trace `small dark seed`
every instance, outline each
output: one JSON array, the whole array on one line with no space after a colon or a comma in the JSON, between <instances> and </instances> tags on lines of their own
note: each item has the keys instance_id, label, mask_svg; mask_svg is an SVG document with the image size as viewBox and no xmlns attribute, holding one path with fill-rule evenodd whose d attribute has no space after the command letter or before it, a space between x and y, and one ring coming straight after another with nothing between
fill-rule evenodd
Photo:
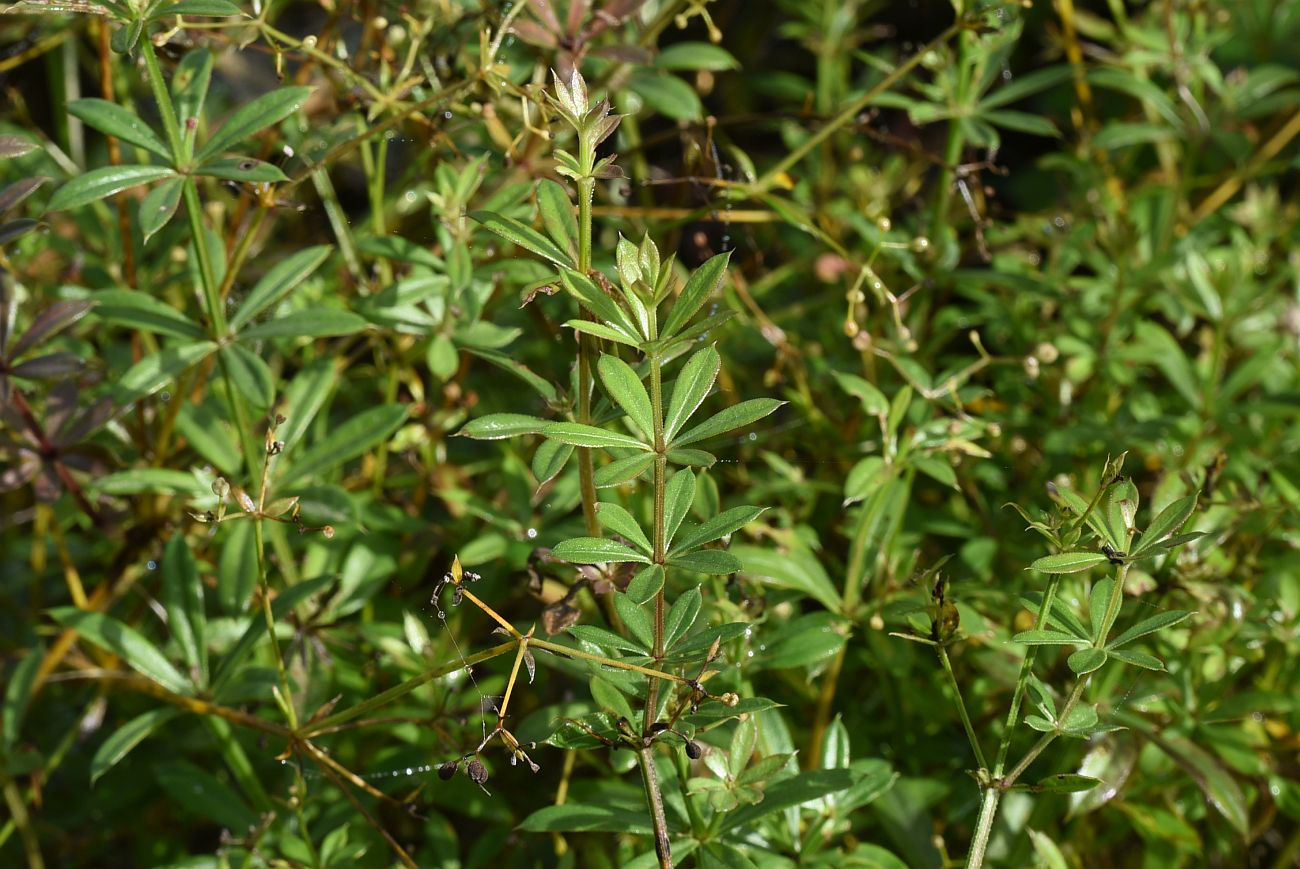
<instances>
[{"instance_id":1,"label":"small dark seed","mask_svg":"<svg viewBox=\"0 0 1300 869\"><path fill-rule=\"evenodd\" d=\"M488 780L489 774L485 766L478 760L476 759L469 762L467 766L467 773L473 782L481 786Z\"/></svg>"},{"instance_id":2,"label":"small dark seed","mask_svg":"<svg viewBox=\"0 0 1300 869\"><path fill-rule=\"evenodd\" d=\"M438 770L438 776L443 780L449 780L454 776L458 768L458 761L452 760L439 765Z\"/></svg>"},{"instance_id":3,"label":"small dark seed","mask_svg":"<svg viewBox=\"0 0 1300 869\"><path fill-rule=\"evenodd\" d=\"M702 755L702 749L700 745L692 740L688 740L685 745L686 755L693 760L698 760Z\"/></svg>"}]
</instances>

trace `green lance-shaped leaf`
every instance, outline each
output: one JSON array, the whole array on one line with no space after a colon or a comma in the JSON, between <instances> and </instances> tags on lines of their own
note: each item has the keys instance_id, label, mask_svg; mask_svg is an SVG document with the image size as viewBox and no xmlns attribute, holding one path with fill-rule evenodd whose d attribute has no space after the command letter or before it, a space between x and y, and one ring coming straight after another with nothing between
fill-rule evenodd
<instances>
[{"instance_id":1,"label":"green lance-shaped leaf","mask_svg":"<svg viewBox=\"0 0 1300 869\"><path fill-rule=\"evenodd\" d=\"M1079 645L1088 643L1090 639L1078 637L1070 633L1060 631L1041 629L1033 629L1018 633L1012 637L1013 642L1028 645Z\"/></svg>"},{"instance_id":2,"label":"green lance-shaped leaf","mask_svg":"<svg viewBox=\"0 0 1300 869\"><path fill-rule=\"evenodd\" d=\"M614 607L620 618L633 636L644 645L648 647L653 646L653 622L651 617L641 605L630 598L625 594L615 594L614 599Z\"/></svg>"},{"instance_id":3,"label":"green lance-shaped leaf","mask_svg":"<svg viewBox=\"0 0 1300 869\"><path fill-rule=\"evenodd\" d=\"M142 148L168 161L173 157L163 141L142 119L122 106L102 99L87 98L73 101L67 105L67 112L101 132Z\"/></svg>"},{"instance_id":4,"label":"green lance-shaped leaf","mask_svg":"<svg viewBox=\"0 0 1300 869\"><path fill-rule=\"evenodd\" d=\"M696 478L693 472L684 469L674 473L665 486L664 534L666 545L671 545L674 537L683 520L690 510L696 496Z\"/></svg>"},{"instance_id":5,"label":"green lance-shaped leaf","mask_svg":"<svg viewBox=\"0 0 1300 869\"><path fill-rule=\"evenodd\" d=\"M158 9L150 16L151 21L176 15L202 17L225 17L240 16L245 13L238 6L228 0L179 0L179 2L165 5Z\"/></svg>"},{"instance_id":6,"label":"green lance-shaped leaf","mask_svg":"<svg viewBox=\"0 0 1300 869\"><path fill-rule=\"evenodd\" d=\"M606 488L622 484L634 479L647 471L654 462L655 454L651 452L644 452L633 456L616 460L597 469L593 478L594 483L597 488Z\"/></svg>"},{"instance_id":7,"label":"green lance-shaped leaf","mask_svg":"<svg viewBox=\"0 0 1300 869\"><path fill-rule=\"evenodd\" d=\"M170 630L186 661L197 675L197 682L201 686L206 685L208 673L208 656L206 630L206 614L202 583L195 560L188 544L182 535L174 534L165 548L162 561L163 597Z\"/></svg>"},{"instance_id":8,"label":"green lance-shaped leaf","mask_svg":"<svg viewBox=\"0 0 1300 869\"><path fill-rule=\"evenodd\" d=\"M743 566L741 561L731 553L716 549L704 549L686 553L673 555L667 558L667 565L693 572L715 575L727 575L740 571Z\"/></svg>"},{"instance_id":9,"label":"green lance-shaped leaf","mask_svg":"<svg viewBox=\"0 0 1300 869\"><path fill-rule=\"evenodd\" d=\"M125 372L117 383L114 399L119 405L130 404L157 391L180 375L183 371L200 361L214 351L219 346L209 340L196 343L167 347L142 359Z\"/></svg>"},{"instance_id":10,"label":"green lance-shaped leaf","mask_svg":"<svg viewBox=\"0 0 1300 869\"><path fill-rule=\"evenodd\" d=\"M725 275L730 255L729 252L712 257L691 275L673 306L660 331L660 339L667 339L683 329L718 287Z\"/></svg>"},{"instance_id":11,"label":"green lance-shaped leaf","mask_svg":"<svg viewBox=\"0 0 1300 869\"><path fill-rule=\"evenodd\" d=\"M129 188L165 178L175 177L176 173L169 167L134 165L102 167L80 175L62 186L51 198L46 208L47 212L70 209L102 199Z\"/></svg>"},{"instance_id":12,"label":"green lance-shaped leaf","mask_svg":"<svg viewBox=\"0 0 1300 869\"><path fill-rule=\"evenodd\" d=\"M479 211L470 213L470 217L501 238L561 266L573 266L574 260L546 237L529 226L513 218L488 211Z\"/></svg>"},{"instance_id":13,"label":"green lance-shaped leaf","mask_svg":"<svg viewBox=\"0 0 1300 869\"><path fill-rule=\"evenodd\" d=\"M198 324L170 305L147 293L124 289L120 290L102 290L94 294L92 298L95 304L94 314L105 321L137 330L186 339L199 339L204 337L203 329Z\"/></svg>"},{"instance_id":14,"label":"green lance-shaped leaf","mask_svg":"<svg viewBox=\"0 0 1300 869\"><path fill-rule=\"evenodd\" d=\"M293 463L280 479L281 486L288 487L298 483L311 476L333 468L361 455L388 438L406 418L409 409L399 404L389 404L365 410L328 432L324 438L294 457Z\"/></svg>"},{"instance_id":15,"label":"green lance-shaped leaf","mask_svg":"<svg viewBox=\"0 0 1300 869\"><path fill-rule=\"evenodd\" d=\"M698 586L685 592L677 598L665 619L664 648L669 649L685 636L694 623L700 611L702 604L702 596Z\"/></svg>"},{"instance_id":16,"label":"green lance-shaped leaf","mask_svg":"<svg viewBox=\"0 0 1300 869\"><path fill-rule=\"evenodd\" d=\"M288 181L288 177L275 165L248 157L234 157L211 160L195 170L194 174L224 180L251 183L278 183Z\"/></svg>"},{"instance_id":17,"label":"green lance-shaped leaf","mask_svg":"<svg viewBox=\"0 0 1300 869\"><path fill-rule=\"evenodd\" d=\"M178 207L185 183L184 178L174 177L165 180L154 187L142 200L139 207L139 225L145 243L165 226L173 217Z\"/></svg>"},{"instance_id":18,"label":"green lance-shaped leaf","mask_svg":"<svg viewBox=\"0 0 1300 869\"><path fill-rule=\"evenodd\" d=\"M633 516L625 509L619 505L609 502L597 502L596 507L596 516L602 527L625 538L645 553L650 553L652 549L651 543Z\"/></svg>"},{"instance_id":19,"label":"green lance-shaped leaf","mask_svg":"<svg viewBox=\"0 0 1300 869\"><path fill-rule=\"evenodd\" d=\"M584 320L575 320L566 321L565 325L581 333L587 334L627 346L639 348L643 344L638 337L623 332L613 327L600 323Z\"/></svg>"},{"instance_id":20,"label":"green lance-shaped leaf","mask_svg":"<svg viewBox=\"0 0 1300 869\"><path fill-rule=\"evenodd\" d=\"M606 354L598 360L597 367L600 378L610 396L632 420L648 442L654 439L654 415L649 395L644 385L633 369L624 361L614 356Z\"/></svg>"},{"instance_id":21,"label":"green lance-shaped leaf","mask_svg":"<svg viewBox=\"0 0 1300 869\"><path fill-rule=\"evenodd\" d=\"M552 555L557 558L575 564L597 564L613 562L623 562L650 563L649 558L637 552L625 544L606 538L579 537L563 541L552 548Z\"/></svg>"},{"instance_id":22,"label":"green lance-shaped leaf","mask_svg":"<svg viewBox=\"0 0 1300 869\"><path fill-rule=\"evenodd\" d=\"M620 447L647 451L652 450L650 446L632 437L585 424L571 423L552 423L543 428L541 433L548 438L581 447L598 448Z\"/></svg>"},{"instance_id":23,"label":"green lance-shaped leaf","mask_svg":"<svg viewBox=\"0 0 1300 869\"><path fill-rule=\"evenodd\" d=\"M551 440L545 440L536 448L531 465L531 469L539 487L558 475L570 458L575 448L571 445Z\"/></svg>"},{"instance_id":24,"label":"green lance-shaped leaf","mask_svg":"<svg viewBox=\"0 0 1300 869\"><path fill-rule=\"evenodd\" d=\"M1139 638L1178 624L1194 614L1190 611L1170 610L1160 612L1133 625L1105 645L1108 650L1114 650Z\"/></svg>"},{"instance_id":25,"label":"green lance-shaped leaf","mask_svg":"<svg viewBox=\"0 0 1300 869\"><path fill-rule=\"evenodd\" d=\"M1086 648L1073 653L1066 661L1072 672L1081 676L1093 672L1105 664L1108 656L1106 650L1094 648Z\"/></svg>"},{"instance_id":26,"label":"green lance-shaped leaf","mask_svg":"<svg viewBox=\"0 0 1300 869\"><path fill-rule=\"evenodd\" d=\"M182 710L172 707L164 707L151 710L129 721L108 736L96 751L91 763L90 774L90 781L92 785L130 752L133 748L167 722L180 715Z\"/></svg>"},{"instance_id":27,"label":"green lance-shaped leaf","mask_svg":"<svg viewBox=\"0 0 1300 869\"><path fill-rule=\"evenodd\" d=\"M615 651L624 651L641 656L649 654L649 648L632 639L621 636L601 627L588 625L574 625L566 628L565 632L582 642L589 643L607 649Z\"/></svg>"},{"instance_id":28,"label":"green lance-shaped leaf","mask_svg":"<svg viewBox=\"0 0 1300 869\"><path fill-rule=\"evenodd\" d=\"M728 510L687 531L677 542L673 549L674 554L684 553L732 533L760 516L768 508L748 506L739 506Z\"/></svg>"},{"instance_id":29,"label":"green lance-shaped leaf","mask_svg":"<svg viewBox=\"0 0 1300 869\"><path fill-rule=\"evenodd\" d=\"M227 150L232 146L281 121L300 108L307 100L313 89L305 86L281 88L263 95L234 111L216 133L209 138L198 152L196 158L201 165Z\"/></svg>"},{"instance_id":30,"label":"green lance-shaped leaf","mask_svg":"<svg viewBox=\"0 0 1300 869\"><path fill-rule=\"evenodd\" d=\"M1073 793L1084 792L1092 789L1102 782L1098 779L1082 775L1061 773L1042 779L1030 788L1037 793Z\"/></svg>"},{"instance_id":31,"label":"green lance-shaped leaf","mask_svg":"<svg viewBox=\"0 0 1300 869\"><path fill-rule=\"evenodd\" d=\"M175 693L189 693L190 683L149 640L129 626L110 616L73 607L62 607L50 610L50 616L59 624L77 631L83 639L117 655L132 668Z\"/></svg>"},{"instance_id":32,"label":"green lance-shaped leaf","mask_svg":"<svg viewBox=\"0 0 1300 869\"><path fill-rule=\"evenodd\" d=\"M641 341L645 338L628 314L590 278L574 270L566 268L561 270L561 281L567 291L576 297L584 308L597 317L602 324L625 336L624 340Z\"/></svg>"},{"instance_id":33,"label":"green lance-shaped leaf","mask_svg":"<svg viewBox=\"0 0 1300 869\"><path fill-rule=\"evenodd\" d=\"M238 344L231 344L221 348L220 355L225 370L239 391L260 411L269 408L274 399L275 389L275 380L273 372L264 360L248 348Z\"/></svg>"},{"instance_id":34,"label":"green lance-shaped leaf","mask_svg":"<svg viewBox=\"0 0 1300 869\"><path fill-rule=\"evenodd\" d=\"M675 449L693 443L726 433L757 421L769 415L786 402L769 398L760 398L740 402L719 412L705 421L681 434L669 446Z\"/></svg>"},{"instance_id":35,"label":"green lance-shaped leaf","mask_svg":"<svg viewBox=\"0 0 1300 869\"><path fill-rule=\"evenodd\" d=\"M248 293L240 307L230 319L230 329L235 333L270 306L274 304L318 269L333 250L328 244L302 250L280 261L269 270Z\"/></svg>"},{"instance_id":36,"label":"green lance-shaped leaf","mask_svg":"<svg viewBox=\"0 0 1300 869\"><path fill-rule=\"evenodd\" d=\"M861 377L846 373L832 372L839 386L847 393L859 399L864 412L874 416L883 417L889 414L889 402L881 391L873 384Z\"/></svg>"},{"instance_id":37,"label":"green lance-shaped leaf","mask_svg":"<svg viewBox=\"0 0 1300 869\"><path fill-rule=\"evenodd\" d=\"M357 333L367 326L367 322L363 317L348 311L326 308L313 308L294 312L285 316L264 321L241 332L240 339L249 341L270 338L310 338L343 336Z\"/></svg>"},{"instance_id":38,"label":"green lance-shaped leaf","mask_svg":"<svg viewBox=\"0 0 1300 869\"><path fill-rule=\"evenodd\" d=\"M1105 577L1094 584L1090 594L1089 603L1089 612L1090 624L1092 628L1091 637L1093 641L1099 644L1103 641L1105 633L1109 632L1110 626L1106 618L1112 592L1115 586L1115 580L1110 577Z\"/></svg>"},{"instance_id":39,"label":"green lance-shaped leaf","mask_svg":"<svg viewBox=\"0 0 1300 869\"><path fill-rule=\"evenodd\" d=\"M577 250L579 233L573 206L568 195L563 186L554 181L544 179L538 184L537 197L538 210L548 234L560 250L565 253L570 262L576 261L575 254Z\"/></svg>"},{"instance_id":40,"label":"green lance-shaped leaf","mask_svg":"<svg viewBox=\"0 0 1300 869\"><path fill-rule=\"evenodd\" d=\"M1107 649L1110 658L1145 669L1159 672L1165 669L1163 662L1151 655L1130 650L1123 650Z\"/></svg>"},{"instance_id":41,"label":"green lance-shaped leaf","mask_svg":"<svg viewBox=\"0 0 1300 869\"><path fill-rule=\"evenodd\" d=\"M670 443L690 417L709 394L720 370L721 360L717 351L711 346L697 351L689 358L681 370L674 385L664 420L664 438Z\"/></svg>"},{"instance_id":42,"label":"green lance-shaped leaf","mask_svg":"<svg viewBox=\"0 0 1300 869\"><path fill-rule=\"evenodd\" d=\"M1043 557L1036 560L1032 563L1030 569L1049 574L1067 574L1081 572L1108 561L1107 556L1097 553L1080 551L1063 553Z\"/></svg>"},{"instance_id":43,"label":"green lance-shaped leaf","mask_svg":"<svg viewBox=\"0 0 1300 869\"><path fill-rule=\"evenodd\" d=\"M19 733L29 705L38 669L43 658L38 647L30 650L21 658L8 676L9 680L3 692L3 705L0 728L0 750L7 755L17 743Z\"/></svg>"},{"instance_id":44,"label":"green lance-shaped leaf","mask_svg":"<svg viewBox=\"0 0 1300 869\"><path fill-rule=\"evenodd\" d=\"M1195 511L1199 493L1194 493L1172 503L1159 513L1141 536L1132 555L1137 557L1152 550L1156 545L1179 531Z\"/></svg>"},{"instance_id":45,"label":"green lance-shaped leaf","mask_svg":"<svg viewBox=\"0 0 1300 869\"><path fill-rule=\"evenodd\" d=\"M172 76L171 88L175 112L182 123L191 118L197 119L200 115L208 92L213 64L213 54L206 49L198 48L187 52L178 63ZM189 149L192 153L193 131L187 131L185 135Z\"/></svg>"},{"instance_id":46,"label":"green lance-shaped leaf","mask_svg":"<svg viewBox=\"0 0 1300 869\"><path fill-rule=\"evenodd\" d=\"M664 569L659 565L653 564L640 570L629 583L624 593L629 599L639 604L643 604L651 600L664 587L665 575Z\"/></svg>"}]
</instances>

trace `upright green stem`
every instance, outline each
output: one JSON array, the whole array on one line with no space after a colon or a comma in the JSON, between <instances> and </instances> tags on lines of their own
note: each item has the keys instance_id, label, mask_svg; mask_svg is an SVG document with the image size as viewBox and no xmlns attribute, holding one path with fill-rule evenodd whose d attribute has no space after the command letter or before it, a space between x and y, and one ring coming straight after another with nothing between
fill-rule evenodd
<instances>
[{"instance_id":1,"label":"upright green stem","mask_svg":"<svg viewBox=\"0 0 1300 869\"><path fill-rule=\"evenodd\" d=\"M943 668L953 689L960 717L980 769L987 769L987 764L964 702L962 694L945 647L942 643L936 647Z\"/></svg>"},{"instance_id":2,"label":"upright green stem","mask_svg":"<svg viewBox=\"0 0 1300 869\"><path fill-rule=\"evenodd\" d=\"M578 271L585 275L592 269L592 203L595 179L586 176L577 182L578 196ZM578 383L578 396L577 423L591 424L591 399L593 387L592 364L595 353L595 339L585 334L579 334ZM590 536L600 536L600 526L597 520L595 508L597 496L594 481L594 463L591 448L577 447L581 501L587 531Z\"/></svg>"}]
</instances>

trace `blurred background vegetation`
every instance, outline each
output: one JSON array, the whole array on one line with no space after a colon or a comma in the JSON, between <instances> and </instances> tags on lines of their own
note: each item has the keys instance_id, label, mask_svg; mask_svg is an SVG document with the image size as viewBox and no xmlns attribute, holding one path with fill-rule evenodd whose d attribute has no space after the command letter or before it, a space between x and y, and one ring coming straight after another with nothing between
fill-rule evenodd
<instances>
[{"instance_id":1,"label":"blurred background vegetation","mask_svg":"<svg viewBox=\"0 0 1300 869\"><path fill-rule=\"evenodd\" d=\"M715 404L772 395L788 405L714 449L720 461L701 476L697 508L763 505L768 511L729 540L745 569L729 577L671 577L679 591L703 581L701 624L741 623L712 687L776 702L706 732L691 775L729 782L709 844L681 858L701 865L960 866L978 815L977 765L934 650L892 635L958 631L947 653L975 731L990 749L1002 734L1034 603L1045 578L1024 568L1051 550L1025 521L1060 522L1053 490L1097 491L1109 456L1141 492L1140 526L1179 496L1200 492L1187 547L1129 571L1122 625L1170 609L1196 615L1146 642L1167 673L1114 664L1094 674L1087 696L1114 730L1053 743L1033 769L1091 775L1103 784L1078 794L1009 792L992 835L990 865L1291 867L1300 863L1300 252L1300 3L1285 0L1021 3L685 0L217 2L105 5L24 0L0 19L0 674L4 687L0 864L65 866L348 865L654 865L648 820L630 752L555 747L554 721L609 705L569 663L550 657L516 687L510 714L540 772L488 748L486 785L435 770L478 746L514 660L479 609L429 601L454 556L482 577L472 592L516 625L602 622L601 605L545 548L583 529L575 467L540 485L536 438L480 442L452 435L489 411L563 418L574 392L573 300L554 292L543 264L468 216L486 210L539 226L537 195L566 139L540 95L577 66L624 120L602 149L623 172L595 189L595 267L612 275L617 238L650 236L688 268L730 251L730 274L708 312L735 315L709 333L723 360ZM165 133L152 62L171 87L182 135L244 156L170 177L163 134L104 128L103 99ZM320 719L418 679L425 681L313 737L331 761L290 749L285 721ZM760 801L798 771L849 770L835 790ZM91 171L125 164L153 169L124 183L60 190ZM739 788L736 743L756 757L795 756ZM1064 655L1046 647L1036 673L1058 695L1072 680ZM1061 585L1066 607L1086 612L1091 573ZM669 821L686 837L687 800L673 783ZM934 613L932 569L945 555L946 607ZM224 317L242 332L218 345L200 341ZM263 477L261 446L273 414L276 457ZM222 120L253 104L259 113L240 134ZM601 816L548 811L555 803L605 808ZM643 492L623 490L629 510L647 510ZM497 648L467 675L464 659Z\"/></svg>"}]
</instances>

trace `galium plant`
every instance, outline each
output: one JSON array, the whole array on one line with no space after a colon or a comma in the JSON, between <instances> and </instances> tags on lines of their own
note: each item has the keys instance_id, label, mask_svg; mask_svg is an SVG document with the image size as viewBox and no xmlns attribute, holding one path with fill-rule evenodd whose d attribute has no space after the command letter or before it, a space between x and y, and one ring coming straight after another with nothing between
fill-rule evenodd
<instances>
[{"instance_id":1,"label":"galium plant","mask_svg":"<svg viewBox=\"0 0 1300 869\"><path fill-rule=\"evenodd\" d=\"M717 349L699 343L726 315L697 317L725 276L728 254L711 257L678 289L673 257L664 259L648 236L638 245L620 237L613 280L592 267L591 197L597 179L618 176L612 155L597 159L597 147L619 125L606 100L592 100L576 68L566 83L557 79L552 106L577 137L577 154L556 150L557 171L577 184L577 207L571 207L553 182L545 182L538 198L547 235L496 213L477 216L489 229L558 266L558 282L577 300L583 316L567 322L580 338L575 419L556 423L520 413L492 414L470 422L460 433L477 439L539 434L544 440L533 463L540 484L552 478L576 448L579 452L583 507L591 534L562 541L552 548L551 556L576 565L603 565L612 588L612 614L621 631L582 624L567 628L593 663L593 696L603 709L571 723L579 732L608 743L626 745L638 754L660 865L672 865L672 849L655 758L655 745L665 742L697 759L702 749L676 729L680 719L706 699L719 699L734 710L739 698L730 691L716 698L706 688L724 640L745 629L739 624L691 632L701 609L701 589L693 585L670 597L676 576L728 575L741 569L741 561L716 545L762 514L764 508L738 505L696 523L688 521L698 488L694 468L711 466L717 459L698 445L766 418L783 403L771 398L749 399L699 418L722 367ZM597 491L644 485L652 505L648 523L614 499L598 500ZM609 401L593 403L592 367ZM624 583L614 579L615 566L631 564L636 572ZM605 453L610 460L595 468L594 451ZM740 773L747 757L737 757L735 773ZM769 776L785 763L765 766ZM619 716L611 733L611 714Z\"/></svg>"},{"instance_id":2,"label":"galium plant","mask_svg":"<svg viewBox=\"0 0 1300 869\"><path fill-rule=\"evenodd\" d=\"M1020 781L1037 758L1060 736L1085 740L1123 728L1104 718L1097 704L1085 701L1086 690L1095 673L1111 661L1160 672L1165 665L1152 654L1127 648L1134 641L1176 625L1194 614L1187 610L1165 609L1137 621L1112 636L1120 615L1130 566L1140 561L1162 557L1202 536L1202 532L1179 533L1196 511L1197 493L1173 500L1139 533L1135 523L1140 499L1134 482L1121 476L1124 454L1107 464L1101 478L1107 481L1089 502L1069 488L1049 486L1062 511L1058 516L1033 518L1017 505L1012 505L1058 552L1035 560L1029 569L1048 576L1045 591L1025 594L1022 604L1036 614L1033 628L1015 633L1013 642L1027 647L997 750L990 764L969 714L947 651L958 640L959 615L937 566L925 574L934 607L928 636L894 633L899 637L935 647L978 767L974 775L982 793L979 815L965 864L968 869L983 867L1001 797L1012 790L1036 793L1083 793L1103 784L1099 778L1073 773L1054 773L1030 785ZM1075 647L1065 663L1075 678L1059 703L1052 689L1033 671L1043 646ZM1061 588L1064 576L1083 573L1104 565L1115 572L1097 581L1078 599L1087 601L1086 611L1077 612L1064 602ZM1010 748L1020 722L1042 734L1018 760L1011 762ZM1022 717L1022 707L1027 698L1036 710ZM1089 548L1080 548L1087 534Z\"/></svg>"}]
</instances>

